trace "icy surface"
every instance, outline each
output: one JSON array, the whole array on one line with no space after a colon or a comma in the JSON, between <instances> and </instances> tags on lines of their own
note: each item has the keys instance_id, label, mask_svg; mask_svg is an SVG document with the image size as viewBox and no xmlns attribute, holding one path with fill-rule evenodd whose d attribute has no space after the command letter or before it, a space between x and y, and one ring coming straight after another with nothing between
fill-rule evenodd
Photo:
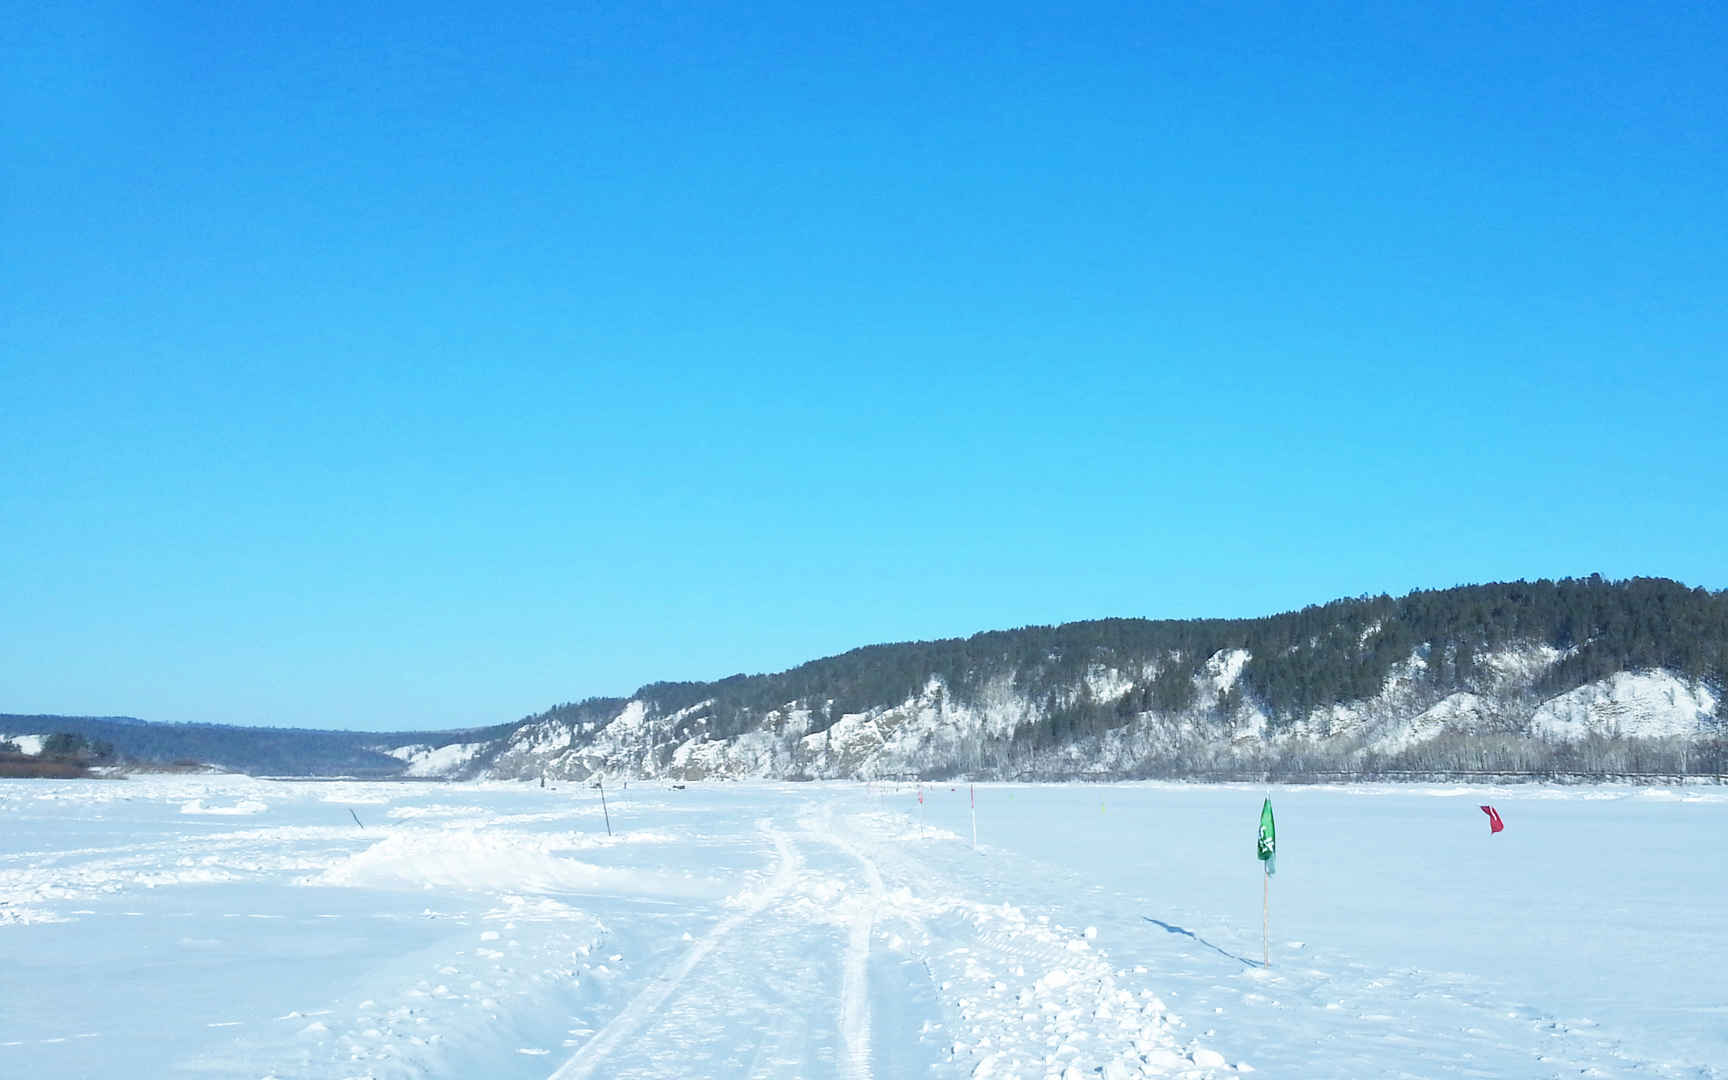
<instances>
[{"instance_id":1,"label":"icy surface","mask_svg":"<svg viewBox=\"0 0 1728 1080\"><path fill-rule=\"evenodd\" d=\"M972 847L967 784L608 785L605 812L595 790L579 785L280 782L201 776L101 781L0 781L0 1076L375 1077L1032 1077L1722 1077L1728 1052L1720 929L1728 865L1717 853L1728 814L1724 789L1365 787L1272 789L1282 850L1270 890L1270 968L1261 965L1262 878L1251 850L1263 789L1239 786L978 786L979 848ZM1479 803L1496 805L1507 829L1491 837Z\"/></svg>"}]
</instances>

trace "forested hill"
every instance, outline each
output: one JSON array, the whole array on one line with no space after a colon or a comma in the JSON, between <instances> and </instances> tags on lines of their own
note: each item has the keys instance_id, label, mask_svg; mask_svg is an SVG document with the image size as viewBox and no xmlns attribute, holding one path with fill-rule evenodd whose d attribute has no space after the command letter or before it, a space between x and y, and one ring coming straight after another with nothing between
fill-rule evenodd
<instances>
[{"instance_id":1,"label":"forested hill","mask_svg":"<svg viewBox=\"0 0 1728 1080\"><path fill-rule=\"evenodd\" d=\"M1716 739L1728 696L1728 595L1653 577L1612 582L1593 576L1356 597L1254 619L1153 620L1124 618L983 632L967 638L867 646L775 674L647 684L628 697L592 698L494 727L455 732L368 733L142 723L124 718L0 717L0 736L65 730L110 743L123 758L157 761L194 759L259 774L581 776L598 770L647 775L849 776L964 771L977 775L1178 774L1260 764L1297 746L1305 761L1354 764L1415 761L1421 745L1452 745L1451 758L1488 762L1487 746L1513 764L1543 756L1523 744L1633 738Z\"/></svg>"},{"instance_id":2,"label":"forested hill","mask_svg":"<svg viewBox=\"0 0 1728 1080\"><path fill-rule=\"evenodd\" d=\"M1511 643L1549 646L1563 654L1531 687L1536 694L1555 695L1621 671L1663 669L1720 686L1728 672L1728 590L1714 592L1655 577L1610 582L1594 575L1584 579L1524 581L1416 591L1402 597L1360 596L1260 618L1221 620L1108 619L978 633L968 638L867 646L771 675L737 675L715 682L668 682L645 685L632 696L672 713L710 701L714 735L741 734L764 712L798 701L813 711L812 732L844 715L915 698L934 677L952 698L973 702L990 682L1007 673L1022 692L1057 696L1094 668L1156 671L1137 683L1119 711L1180 711L1194 701L1195 684L1213 655L1239 649L1248 654L1228 707L1255 702L1276 727L1306 716L1316 708L1368 698L1380 692L1394 666L1421 651L1433 686L1446 690L1469 689L1478 682L1475 658ZM529 720L607 716L627 699L601 698L555 707Z\"/></svg>"},{"instance_id":3,"label":"forested hill","mask_svg":"<svg viewBox=\"0 0 1728 1080\"><path fill-rule=\"evenodd\" d=\"M1717 714L1728 667L1728 595L1653 577L1614 581L1591 578L1498 583L1344 599L1262 618L1176 620L1110 619L979 633L969 638L869 646L770 675L740 675L710 683L655 683L626 698L600 698L559 706L528 719L538 746L566 742L573 752L550 756L556 767L694 768L774 774L852 775L867 769L925 771L952 766L983 773L1065 773L1103 754L1114 771L1177 773L1208 743L1352 735L1425 716L1436 705L1463 712L1451 731L1542 736L1529 725L1545 702L1584 692L1572 714L1630 717L1623 731L1651 731L1621 698L1640 687L1604 682L1623 672L1657 672L1692 687L1677 716L1701 702ZM542 751L500 763L505 774L548 756ZM829 732L850 716L866 731ZM1601 702L1581 689L1602 686Z\"/></svg>"},{"instance_id":4,"label":"forested hill","mask_svg":"<svg viewBox=\"0 0 1728 1080\"><path fill-rule=\"evenodd\" d=\"M389 777L402 773L405 764L385 750L406 743L440 746L463 740L493 740L508 734L516 725L508 724L470 731L380 733L208 724L147 723L135 718L0 714L0 736L69 734L82 738L91 748L100 748L96 763L203 764L256 775Z\"/></svg>"}]
</instances>

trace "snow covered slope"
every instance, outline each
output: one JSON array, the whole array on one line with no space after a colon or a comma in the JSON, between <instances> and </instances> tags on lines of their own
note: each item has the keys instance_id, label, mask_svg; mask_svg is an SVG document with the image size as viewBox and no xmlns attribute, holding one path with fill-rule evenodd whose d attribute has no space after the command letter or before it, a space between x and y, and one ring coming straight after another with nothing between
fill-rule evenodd
<instances>
[{"instance_id":1,"label":"snow covered slope","mask_svg":"<svg viewBox=\"0 0 1728 1080\"><path fill-rule=\"evenodd\" d=\"M448 777L460 774L474 758L488 748L489 742L452 743L436 748L421 744L398 747L384 751L407 764L404 775L417 778Z\"/></svg>"},{"instance_id":2,"label":"snow covered slope","mask_svg":"<svg viewBox=\"0 0 1728 1080\"><path fill-rule=\"evenodd\" d=\"M606 774L638 777L893 778L936 772L984 777L1039 775L1119 775L1148 760L1180 761L1193 768L1224 767L1247 756L1284 752L1331 755L1340 766L1372 754L1383 761L1446 735L1568 740L1594 734L1612 738L1692 738L1714 735L1717 698L1706 684L1662 671L1622 672L1546 701L1534 688L1564 653L1544 645L1515 645L1473 656L1470 689L1448 691L1431 679L1426 646L1393 665L1377 693L1358 700L1329 704L1275 726L1263 706L1240 690L1247 650L1221 650L1200 665L1184 708L1160 711L1139 691L1159 676L1159 668L1090 666L1063 688L1028 691L1010 671L963 695L934 675L907 699L825 719L830 703L793 701L756 713L741 734L714 735L711 700L667 712L651 698L633 699L588 722L549 720L527 723L455 774L496 778ZM1038 743L1039 734L1079 707L1111 710L1118 719L1102 734Z\"/></svg>"},{"instance_id":3,"label":"snow covered slope","mask_svg":"<svg viewBox=\"0 0 1728 1080\"><path fill-rule=\"evenodd\" d=\"M0 735L0 742L10 742L17 746L20 752L27 755L40 755L45 737L38 734L22 734L20 735Z\"/></svg>"},{"instance_id":4,"label":"snow covered slope","mask_svg":"<svg viewBox=\"0 0 1728 1080\"><path fill-rule=\"evenodd\" d=\"M1701 682L1685 680L1664 671L1647 672L1621 672L1599 682L1588 684L1543 703L1531 718L1532 733L1573 741L1587 736L1659 738L1692 736L1709 727L1717 705L1716 696Z\"/></svg>"}]
</instances>

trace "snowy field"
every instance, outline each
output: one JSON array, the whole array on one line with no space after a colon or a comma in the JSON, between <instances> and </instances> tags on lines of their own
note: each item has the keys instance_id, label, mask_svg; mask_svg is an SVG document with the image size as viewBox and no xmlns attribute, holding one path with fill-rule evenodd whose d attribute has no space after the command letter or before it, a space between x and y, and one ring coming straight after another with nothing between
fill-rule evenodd
<instances>
[{"instance_id":1,"label":"snowy field","mask_svg":"<svg viewBox=\"0 0 1728 1080\"><path fill-rule=\"evenodd\" d=\"M1262 789L1236 786L979 786L978 849L972 848L966 785L901 786L721 784L608 790L613 837L588 787L264 781L225 777L161 777L111 781L0 781L0 1076L325 1078L1024 1077L1728 1077L1728 791L1717 788L1272 788L1281 848L1271 894L1271 968L1261 967L1262 878L1252 851ZM1507 831L1491 837L1480 802L1499 808Z\"/></svg>"}]
</instances>

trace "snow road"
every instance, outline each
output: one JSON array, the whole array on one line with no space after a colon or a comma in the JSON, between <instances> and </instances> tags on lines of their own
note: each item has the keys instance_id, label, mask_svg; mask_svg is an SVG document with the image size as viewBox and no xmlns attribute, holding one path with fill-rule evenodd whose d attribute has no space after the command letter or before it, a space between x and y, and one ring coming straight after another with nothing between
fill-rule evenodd
<instances>
[{"instance_id":1,"label":"snow road","mask_svg":"<svg viewBox=\"0 0 1728 1080\"><path fill-rule=\"evenodd\" d=\"M273 782L224 777L161 777L109 782L0 781L0 934L11 962L0 974L0 1076L289 1078L1054 1077L1217 1076L1718 1077L1728 1059L1728 979L1718 938L1727 868L1716 850L1728 813L1722 789L1533 788L1486 792L1449 788L1274 789L1283 847L1273 889L1272 968L1260 965L1260 881L1251 850L1259 789L1160 785L979 787L981 847L970 846L966 787L847 785L632 785L614 796L610 838L593 792L573 786ZM1491 841L1476 802L1495 802L1508 828Z\"/></svg>"}]
</instances>

